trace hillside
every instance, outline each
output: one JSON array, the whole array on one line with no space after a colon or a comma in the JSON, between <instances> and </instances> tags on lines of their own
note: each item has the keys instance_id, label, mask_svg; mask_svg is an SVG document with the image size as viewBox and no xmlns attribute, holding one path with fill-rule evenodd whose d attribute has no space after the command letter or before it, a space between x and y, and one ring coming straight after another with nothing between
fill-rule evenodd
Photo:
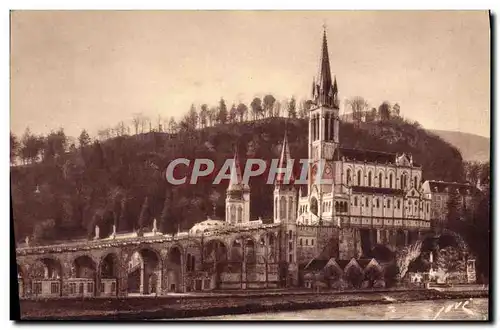
<instances>
[{"instance_id":1,"label":"hillside","mask_svg":"<svg viewBox=\"0 0 500 330\"><path fill-rule=\"evenodd\" d=\"M457 147L461 153L464 160L468 161L487 162L490 160L490 139L486 137L481 136L469 133L459 132L454 131L434 130L429 130L433 133L437 135L449 143Z\"/></svg>"},{"instance_id":2,"label":"hillside","mask_svg":"<svg viewBox=\"0 0 500 330\"><path fill-rule=\"evenodd\" d=\"M153 217L157 219L162 232L174 232L188 229L194 224L214 214L221 219L224 215L224 203L227 180L216 186L212 186L212 177L201 178L196 185L170 186L163 177L163 170L171 160L182 157L190 159L207 158L214 160L218 170L227 158L232 158L236 146L242 163L248 158L260 158L266 160L279 157L280 147L286 125L292 156L296 159L307 157L308 122L302 119L286 120L282 118L272 118L258 121L221 125L196 131L184 130L173 137L165 133L151 133L132 136L123 136L92 144L82 149L78 149L59 158L30 165L11 168L11 190L16 240L22 240L29 235L37 242L91 235L95 224L99 224L102 236L109 234L114 221L119 231L127 231L151 226ZM341 142L343 146L391 152L411 152L415 162L422 165L425 179L435 179L459 181L463 180L463 166L461 156L457 149L415 124L411 124L399 119L380 123L364 123L358 128L349 123L341 123L340 130ZM272 216L272 197L273 186L265 184L267 175L251 178L251 207L252 219L259 217L268 218Z\"/></svg>"}]
</instances>

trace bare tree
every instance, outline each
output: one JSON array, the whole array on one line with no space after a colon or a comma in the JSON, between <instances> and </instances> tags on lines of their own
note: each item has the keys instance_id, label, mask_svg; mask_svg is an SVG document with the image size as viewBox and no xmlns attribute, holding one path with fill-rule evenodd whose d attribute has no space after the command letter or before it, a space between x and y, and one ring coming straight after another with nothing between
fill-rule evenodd
<instances>
[{"instance_id":1,"label":"bare tree","mask_svg":"<svg viewBox=\"0 0 500 330\"><path fill-rule=\"evenodd\" d=\"M367 110L368 106L367 102L364 98L359 96L355 96L345 101L346 105L346 107L350 108L350 109L352 113L353 122L360 124L363 113Z\"/></svg>"}]
</instances>

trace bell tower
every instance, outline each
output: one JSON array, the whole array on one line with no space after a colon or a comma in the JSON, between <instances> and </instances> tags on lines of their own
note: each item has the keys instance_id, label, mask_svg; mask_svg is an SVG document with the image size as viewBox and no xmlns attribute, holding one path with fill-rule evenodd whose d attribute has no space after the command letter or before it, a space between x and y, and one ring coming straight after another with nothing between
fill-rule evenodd
<instances>
[{"instance_id":1,"label":"bell tower","mask_svg":"<svg viewBox=\"0 0 500 330\"><path fill-rule=\"evenodd\" d=\"M226 222L232 224L248 224L250 220L250 189L249 184L243 183L240 165L236 151L234 157L230 171L230 180L226 195Z\"/></svg>"},{"instance_id":2,"label":"bell tower","mask_svg":"<svg viewBox=\"0 0 500 330\"><path fill-rule=\"evenodd\" d=\"M333 188L333 184L321 184L318 180L319 175L325 179L333 179L334 168L333 163L335 151L339 144L339 109L338 88L336 77L332 80L328 50L326 30L324 30L319 71L318 78L313 78L312 91L312 105L309 116L309 144L308 148L309 156L309 172L308 195L314 195L317 200L313 203L321 205L321 194L331 192ZM317 210L319 215L322 211ZM318 175L318 171L323 172Z\"/></svg>"}]
</instances>

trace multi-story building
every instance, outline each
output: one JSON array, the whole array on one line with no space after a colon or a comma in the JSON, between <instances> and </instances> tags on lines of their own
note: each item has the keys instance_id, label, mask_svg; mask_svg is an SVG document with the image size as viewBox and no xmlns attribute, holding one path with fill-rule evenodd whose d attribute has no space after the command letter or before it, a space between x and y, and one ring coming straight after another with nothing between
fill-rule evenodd
<instances>
[{"instance_id":1,"label":"multi-story building","mask_svg":"<svg viewBox=\"0 0 500 330\"><path fill-rule=\"evenodd\" d=\"M456 208L458 214L465 214L472 211L475 205L476 198L481 191L474 185L467 183L448 182L431 180L427 180L422 185L424 196L431 201L431 220L436 227L441 227L445 225L449 217L450 199L454 199L452 207Z\"/></svg>"}]
</instances>

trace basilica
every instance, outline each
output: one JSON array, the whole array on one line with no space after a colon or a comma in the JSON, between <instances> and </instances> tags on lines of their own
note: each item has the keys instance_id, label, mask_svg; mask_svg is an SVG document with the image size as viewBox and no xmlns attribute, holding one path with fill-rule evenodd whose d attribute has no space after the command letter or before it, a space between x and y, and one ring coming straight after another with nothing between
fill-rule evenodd
<instances>
[{"instance_id":1,"label":"basilica","mask_svg":"<svg viewBox=\"0 0 500 330\"><path fill-rule=\"evenodd\" d=\"M152 232L123 234L114 233L108 237L100 237L98 232L92 241L75 241L49 246L23 246L16 249L20 297L94 296L163 295L173 292L290 287L309 287L310 273L332 264L342 272L353 267L365 272L383 267L383 261L373 256L373 249L382 247L391 252L420 240L431 232L431 199L423 190L422 168L410 154L394 154L377 151L342 148L340 142L338 82L331 74L326 32L323 36L319 72L312 85L312 106L309 117L308 168L308 188L298 191L293 174L289 179L280 174L275 178L273 198L274 211L272 219L254 219L250 213L251 187L242 180L241 165L236 155L232 164L230 182L227 189L224 219L207 219L196 224L188 231L173 236L160 233L154 225ZM285 133L278 168L285 168L292 157ZM314 180L318 175L328 182Z\"/></svg>"}]
</instances>

